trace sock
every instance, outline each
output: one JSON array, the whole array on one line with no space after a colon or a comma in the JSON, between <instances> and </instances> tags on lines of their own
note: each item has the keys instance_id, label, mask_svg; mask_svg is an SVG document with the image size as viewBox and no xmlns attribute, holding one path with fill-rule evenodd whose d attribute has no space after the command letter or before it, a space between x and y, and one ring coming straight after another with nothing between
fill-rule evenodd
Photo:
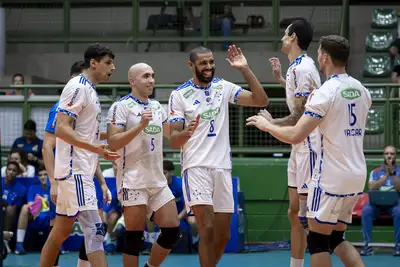
<instances>
[{"instance_id":1,"label":"sock","mask_svg":"<svg viewBox=\"0 0 400 267\"><path fill-rule=\"evenodd\" d=\"M58 267L59 263L60 252L58 252L56 260L53 266L54 267Z\"/></svg>"},{"instance_id":2,"label":"sock","mask_svg":"<svg viewBox=\"0 0 400 267\"><path fill-rule=\"evenodd\" d=\"M148 261L147 261L144 267L156 267L154 266L149 264Z\"/></svg>"},{"instance_id":3,"label":"sock","mask_svg":"<svg viewBox=\"0 0 400 267\"><path fill-rule=\"evenodd\" d=\"M85 261L80 259L78 259L78 262L77 267L90 267L90 263L89 261Z\"/></svg>"},{"instance_id":4,"label":"sock","mask_svg":"<svg viewBox=\"0 0 400 267\"><path fill-rule=\"evenodd\" d=\"M304 259L297 259L291 258L290 263L290 267L303 267L304 261Z\"/></svg>"},{"instance_id":5,"label":"sock","mask_svg":"<svg viewBox=\"0 0 400 267\"><path fill-rule=\"evenodd\" d=\"M88 258L86 253L85 242L83 239L79 253L79 258L80 260L88 262Z\"/></svg>"},{"instance_id":6,"label":"sock","mask_svg":"<svg viewBox=\"0 0 400 267\"><path fill-rule=\"evenodd\" d=\"M22 229L18 229L17 232L17 243L23 243L24 241L26 230Z\"/></svg>"}]
</instances>

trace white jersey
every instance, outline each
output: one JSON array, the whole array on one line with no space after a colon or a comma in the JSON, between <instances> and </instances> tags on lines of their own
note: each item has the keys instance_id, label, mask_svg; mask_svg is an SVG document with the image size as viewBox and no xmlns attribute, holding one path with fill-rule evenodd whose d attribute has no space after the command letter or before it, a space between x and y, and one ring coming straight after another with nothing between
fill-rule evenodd
<instances>
[{"instance_id":1,"label":"white jersey","mask_svg":"<svg viewBox=\"0 0 400 267\"><path fill-rule=\"evenodd\" d=\"M129 143L123 148L117 151L123 156L116 161L117 165L117 188L140 189L167 186L167 180L163 173L163 125L167 120L166 112L159 102L155 100L151 100L144 102L129 94L113 104L108 113L107 122L124 128L125 131L137 126L141 120L141 115L144 110L148 109L152 110L152 118L147 127L143 130Z\"/></svg>"},{"instance_id":2,"label":"white jersey","mask_svg":"<svg viewBox=\"0 0 400 267\"><path fill-rule=\"evenodd\" d=\"M316 67L314 62L311 58L304 54L303 54L291 62L287 71L286 78L286 99L287 105L291 113L293 113L295 102L296 97L307 97L311 94L312 87L319 87L321 83L320 78L319 72ZM292 151L299 152L308 152L312 149L315 153L315 147L319 147L319 137L318 130L316 130L305 140L299 144L292 145Z\"/></svg>"},{"instance_id":3,"label":"white jersey","mask_svg":"<svg viewBox=\"0 0 400 267\"><path fill-rule=\"evenodd\" d=\"M170 123L179 122L184 122L186 126L200 114L200 121L199 125L181 151L182 171L188 168L195 167L203 167L212 168L231 169L231 153L229 133L229 103L236 103L239 95L243 89L239 86L219 78L214 78L210 84L206 87L201 87L196 85L190 80L185 83L172 92L169 101L169 105Z\"/></svg>"},{"instance_id":4,"label":"white jersey","mask_svg":"<svg viewBox=\"0 0 400 267\"><path fill-rule=\"evenodd\" d=\"M371 106L371 97L369 91L357 80L345 74L331 76L321 87L311 94L306 105L306 114L323 120L319 127L321 134L321 150L318 156L317 163L313 178L314 182L325 191L332 194L338 194L342 195L351 194L355 194L363 191L365 184L367 175L366 162L364 156L363 143L368 112Z\"/></svg>"},{"instance_id":5,"label":"white jersey","mask_svg":"<svg viewBox=\"0 0 400 267\"><path fill-rule=\"evenodd\" d=\"M58 111L68 115L75 119L73 127L75 132L84 140L92 144L98 144L100 136L99 126L101 119L101 107L95 87L84 75L80 74L69 81L64 88L60 97ZM98 163L98 156L96 153L70 145L60 138L56 138L55 169L55 178L60 180L68 178L73 174L78 174L86 176L93 177Z\"/></svg>"}]
</instances>

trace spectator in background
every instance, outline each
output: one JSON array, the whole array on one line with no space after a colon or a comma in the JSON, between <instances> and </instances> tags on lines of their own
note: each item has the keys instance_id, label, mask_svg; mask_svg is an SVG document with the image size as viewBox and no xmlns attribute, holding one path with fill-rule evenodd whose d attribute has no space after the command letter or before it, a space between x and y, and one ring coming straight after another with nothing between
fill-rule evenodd
<instances>
[{"instance_id":1,"label":"spectator in background","mask_svg":"<svg viewBox=\"0 0 400 267\"><path fill-rule=\"evenodd\" d=\"M372 171L370 177L368 185L369 190L394 191L400 192L400 170L396 163L396 149L392 146L387 146L384 150L384 163L379 167ZM361 249L360 254L364 256L373 255L373 250L369 245L372 240L372 225L373 217L383 214L390 214L393 218L395 233L395 241L394 256L400 256L400 204L395 205L397 206L387 208L383 207L378 207L374 205L368 204L363 207L362 214L362 228L365 241L365 246Z\"/></svg>"},{"instance_id":2,"label":"spectator in background","mask_svg":"<svg viewBox=\"0 0 400 267\"><path fill-rule=\"evenodd\" d=\"M36 171L44 166L42 156L42 152L43 140L36 136L36 123L32 120L27 120L24 126L23 136L16 139L12 145L12 149L19 148L23 150L27 155L28 159L28 163L36 168Z\"/></svg>"},{"instance_id":3,"label":"spectator in background","mask_svg":"<svg viewBox=\"0 0 400 267\"><path fill-rule=\"evenodd\" d=\"M16 148L11 150L8 157L8 161L13 161L18 163L20 172L16 174L19 177L33 178L35 175L35 167L31 165L28 164L28 160L27 156L23 150L18 148ZM1 170L1 177L5 177L6 175L6 166L3 166Z\"/></svg>"},{"instance_id":4,"label":"spectator in background","mask_svg":"<svg viewBox=\"0 0 400 267\"><path fill-rule=\"evenodd\" d=\"M12 85L24 85L25 83L24 77L21 73L17 73L13 75L12 80ZM23 95L23 89L21 88L16 88L6 95ZM30 88L28 91L28 94L29 96L34 95Z\"/></svg>"},{"instance_id":5,"label":"spectator in background","mask_svg":"<svg viewBox=\"0 0 400 267\"><path fill-rule=\"evenodd\" d=\"M15 180L18 173L20 173L19 164L14 161L9 161L6 166L6 173L5 178L2 182L2 200L7 203L6 210L4 216L4 231L12 232L14 226L15 220L18 215L17 213L18 209L25 203L26 192L26 188ZM5 241L5 243L8 253L12 253L9 247L8 241Z\"/></svg>"},{"instance_id":6,"label":"spectator in background","mask_svg":"<svg viewBox=\"0 0 400 267\"><path fill-rule=\"evenodd\" d=\"M23 246L24 241L27 227L29 221L32 221L32 228L38 230L48 230L50 225L50 213L51 211L55 212L55 206L50 200L50 187L48 181L47 171L44 168L39 170L39 185L33 185L28 189L27 196L27 204L23 205L18 220L17 241L15 250L15 254L25 254L26 252ZM40 208L31 209L32 205L39 205ZM42 198L46 202L45 206L43 206Z\"/></svg>"},{"instance_id":7,"label":"spectator in background","mask_svg":"<svg viewBox=\"0 0 400 267\"><path fill-rule=\"evenodd\" d=\"M223 36L227 37L231 36L232 30L232 28L236 20L235 16L233 15L232 8L230 5L222 4L224 3L211 3L210 8L210 31L221 31ZM228 49L230 43L224 43L224 49Z\"/></svg>"}]
</instances>

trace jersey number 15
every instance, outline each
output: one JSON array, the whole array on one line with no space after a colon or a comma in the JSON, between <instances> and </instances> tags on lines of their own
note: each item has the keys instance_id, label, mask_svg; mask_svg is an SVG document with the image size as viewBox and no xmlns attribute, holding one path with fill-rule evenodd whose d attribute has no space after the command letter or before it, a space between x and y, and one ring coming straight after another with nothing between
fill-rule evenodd
<instances>
[{"instance_id":1,"label":"jersey number 15","mask_svg":"<svg viewBox=\"0 0 400 267\"><path fill-rule=\"evenodd\" d=\"M356 104L354 103L350 103L352 104L348 104L349 120L349 124L350 126L354 126L356 124L357 120L357 118L354 112L354 111Z\"/></svg>"}]
</instances>

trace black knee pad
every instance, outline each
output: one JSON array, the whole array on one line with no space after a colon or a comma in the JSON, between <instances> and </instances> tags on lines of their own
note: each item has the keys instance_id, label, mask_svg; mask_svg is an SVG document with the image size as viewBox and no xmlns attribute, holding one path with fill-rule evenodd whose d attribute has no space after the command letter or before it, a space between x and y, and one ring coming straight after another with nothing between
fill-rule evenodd
<instances>
[{"instance_id":1,"label":"black knee pad","mask_svg":"<svg viewBox=\"0 0 400 267\"><path fill-rule=\"evenodd\" d=\"M85 241L83 240L80 248L79 255L79 259L80 259L84 261L88 261L87 253L86 252Z\"/></svg>"},{"instance_id":2,"label":"black knee pad","mask_svg":"<svg viewBox=\"0 0 400 267\"><path fill-rule=\"evenodd\" d=\"M161 233L158 238L157 241L157 242L162 248L167 249L172 249L178 242L181 236L181 233L179 227L174 227L176 228L161 228Z\"/></svg>"},{"instance_id":3,"label":"black knee pad","mask_svg":"<svg viewBox=\"0 0 400 267\"><path fill-rule=\"evenodd\" d=\"M108 229L108 225L105 223L103 223L104 231L105 235L107 233Z\"/></svg>"},{"instance_id":4,"label":"black knee pad","mask_svg":"<svg viewBox=\"0 0 400 267\"><path fill-rule=\"evenodd\" d=\"M311 255L319 253L330 252L330 236L314 232L313 231L309 231L309 233L307 237L307 241L308 247L310 254Z\"/></svg>"},{"instance_id":5,"label":"black knee pad","mask_svg":"<svg viewBox=\"0 0 400 267\"><path fill-rule=\"evenodd\" d=\"M331 235L330 238L330 249L332 254L334 250L335 250L337 246L341 244L341 243L345 241L344 237L343 239L344 233L344 231L337 231L333 230Z\"/></svg>"},{"instance_id":6,"label":"black knee pad","mask_svg":"<svg viewBox=\"0 0 400 267\"><path fill-rule=\"evenodd\" d=\"M139 256L139 254L141 251L144 245L144 238L143 231L126 231L125 234L125 242L123 250L123 253L129 255L135 256Z\"/></svg>"}]
</instances>

